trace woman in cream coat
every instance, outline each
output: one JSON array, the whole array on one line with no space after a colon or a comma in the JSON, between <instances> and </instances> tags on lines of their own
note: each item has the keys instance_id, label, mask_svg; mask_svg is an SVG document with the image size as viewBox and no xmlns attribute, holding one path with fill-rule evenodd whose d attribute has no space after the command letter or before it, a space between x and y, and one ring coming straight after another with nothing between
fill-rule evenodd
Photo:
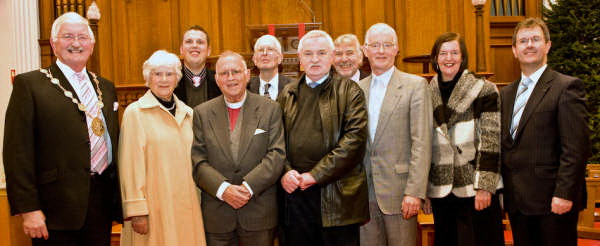
<instances>
[{"instance_id":1,"label":"woman in cream coat","mask_svg":"<svg viewBox=\"0 0 600 246\"><path fill-rule=\"evenodd\" d=\"M143 73L146 84L150 89L137 101L128 106L123 114L119 148L119 168L124 215L125 221L121 236L121 245L206 245L201 211L195 186L192 179L191 146L193 140L192 125L192 109L176 98L173 92L181 76L181 63L176 55L161 50L154 53L143 65Z\"/></svg>"}]
</instances>

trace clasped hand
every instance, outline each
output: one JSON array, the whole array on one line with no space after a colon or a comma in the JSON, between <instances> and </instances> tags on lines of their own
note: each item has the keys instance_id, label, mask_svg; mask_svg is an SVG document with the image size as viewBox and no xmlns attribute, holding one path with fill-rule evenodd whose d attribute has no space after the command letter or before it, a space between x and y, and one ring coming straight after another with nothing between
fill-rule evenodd
<instances>
[{"instance_id":1,"label":"clasped hand","mask_svg":"<svg viewBox=\"0 0 600 246\"><path fill-rule=\"evenodd\" d=\"M302 190L306 190L313 185L316 184L316 180L314 178L310 173L306 172L301 174L295 170L291 170L285 173L281 179L282 186L286 192L290 194L298 188Z\"/></svg>"},{"instance_id":2,"label":"clasped hand","mask_svg":"<svg viewBox=\"0 0 600 246\"><path fill-rule=\"evenodd\" d=\"M229 185L225 190L222 195L222 199L228 204L235 209L239 209L247 204L251 197L251 193L248 191L244 185Z\"/></svg>"}]
</instances>

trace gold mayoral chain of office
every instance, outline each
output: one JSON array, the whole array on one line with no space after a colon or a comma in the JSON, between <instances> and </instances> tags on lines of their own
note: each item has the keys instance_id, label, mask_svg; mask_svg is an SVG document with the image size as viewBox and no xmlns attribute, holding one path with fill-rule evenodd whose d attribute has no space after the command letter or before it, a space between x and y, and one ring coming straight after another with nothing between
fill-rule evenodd
<instances>
[{"instance_id":1,"label":"gold mayoral chain of office","mask_svg":"<svg viewBox=\"0 0 600 246\"><path fill-rule=\"evenodd\" d=\"M103 122L100 117L101 111L104 105L102 101L102 93L99 87L99 82L95 73L89 72L92 76L95 83L98 96L97 104L98 108L96 116L91 115L86 106L77 99L73 97L73 93L67 90L60 84L58 79L54 78L49 70L41 68L40 72L44 73L50 80L51 83L58 86L62 90L64 95L68 98L75 104L77 105L79 110L83 112L92 119L92 130L95 135L100 136L104 134L105 130Z\"/></svg>"}]
</instances>

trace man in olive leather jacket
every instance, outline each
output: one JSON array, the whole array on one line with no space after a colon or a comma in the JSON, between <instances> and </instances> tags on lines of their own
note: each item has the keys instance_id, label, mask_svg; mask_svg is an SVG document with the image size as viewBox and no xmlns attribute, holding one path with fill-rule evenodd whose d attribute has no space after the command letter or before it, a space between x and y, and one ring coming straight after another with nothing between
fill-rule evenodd
<instances>
[{"instance_id":1,"label":"man in olive leather jacket","mask_svg":"<svg viewBox=\"0 0 600 246\"><path fill-rule=\"evenodd\" d=\"M288 84L283 90L278 100L284 110L284 128L286 132L287 159L286 172L280 181L286 193L284 201L284 230L287 245L359 245L359 225L368 220L368 195L365 171L362 161L365 153L367 130L367 116L363 92L355 82L340 77L331 71L331 65L333 61L333 43L330 36L322 31L311 31L302 38L299 45L299 59L306 72L299 81Z\"/></svg>"}]
</instances>

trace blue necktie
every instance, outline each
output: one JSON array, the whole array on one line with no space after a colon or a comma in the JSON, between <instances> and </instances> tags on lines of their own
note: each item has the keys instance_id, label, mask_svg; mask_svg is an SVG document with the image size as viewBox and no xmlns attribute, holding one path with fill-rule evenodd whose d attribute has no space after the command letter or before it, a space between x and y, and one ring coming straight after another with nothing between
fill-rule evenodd
<instances>
[{"instance_id":1,"label":"blue necktie","mask_svg":"<svg viewBox=\"0 0 600 246\"><path fill-rule=\"evenodd\" d=\"M309 87L314 88L318 86L319 84L316 82L309 82L308 85Z\"/></svg>"},{"instance_id":2,"label":"blue necktie","mask_svg":"<svg viewBox=\"0 0 600 246\"><path fill-rule=\"evenodd\" d=\"M525 78L519 85L518 91L516 97L513 112L513 116L511 124L510 133L513 139L515 138L516 132L517 129L525 106L528 100L528 97L526 97L525 93L533 81L529 78Z\"/></svg>"}]
</instances>

